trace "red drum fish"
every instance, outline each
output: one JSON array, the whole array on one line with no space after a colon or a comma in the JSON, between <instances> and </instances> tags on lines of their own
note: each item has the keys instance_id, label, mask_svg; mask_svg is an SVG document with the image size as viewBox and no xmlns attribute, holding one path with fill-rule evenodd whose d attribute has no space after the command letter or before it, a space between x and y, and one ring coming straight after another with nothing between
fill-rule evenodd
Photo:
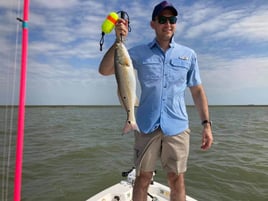
<instances>
[{"instance_id":1,"label":"red drum fish","mask_svg":"<svg viewBox=\"0 0 268 201\"><path fill-rule=\"evenodd\" d=\"M116 44L114 59L115 74L118 87L118 94L121 105L125 108L125 110L127 113L127 119L125 125L123 129L123 134L125 134L135 130L139 131L138 124L137 126L135 115L135 106L137 105L136 86L136 81L135 72L133 66L132 61L126 48L123 42L119 40Z\"/></svg>"}]
</instances>

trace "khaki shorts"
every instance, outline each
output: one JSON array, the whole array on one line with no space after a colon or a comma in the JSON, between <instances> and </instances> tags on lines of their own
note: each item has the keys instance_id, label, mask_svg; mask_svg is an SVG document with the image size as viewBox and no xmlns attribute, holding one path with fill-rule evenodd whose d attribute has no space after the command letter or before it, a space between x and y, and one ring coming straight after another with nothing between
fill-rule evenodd
<instances>
[{"instance_id":1,"label":"khaki shorts","mask_svg":"<svg viewBox=\"0 0 268 201\"><path fill-rule=\"evenodd\" d=\"M156 163L159 158L161 159L162 167L167 173L172 172L178 174L186 172L187 166L187 162L189 154L190 134L190 128L181 133L177 135L173 136L165 136L160 128L150 134L143 134L135 131L134 159L134 161L136 168L136 172L138 176L141 171L150 172L155 171Z\"/></svg>"}]
</instances>

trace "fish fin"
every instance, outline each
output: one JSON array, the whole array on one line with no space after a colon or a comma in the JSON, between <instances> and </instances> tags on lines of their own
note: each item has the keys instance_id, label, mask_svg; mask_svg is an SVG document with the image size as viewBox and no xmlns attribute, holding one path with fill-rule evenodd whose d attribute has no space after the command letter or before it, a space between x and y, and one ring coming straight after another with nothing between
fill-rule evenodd
<instances>
[{"instance_id":1,"label":"fish fin","mask_svg":"<svg viewBox=\"0 0 268 201\"><path fill-rule=\"evenodd\" d=\"M132 131L136 131L135 130L139 132L140 132L140 131L137 124L135 123L137 122L132 122L127 120L123 129L123 134L126 134Z\"/></svg>"}]
</instances>

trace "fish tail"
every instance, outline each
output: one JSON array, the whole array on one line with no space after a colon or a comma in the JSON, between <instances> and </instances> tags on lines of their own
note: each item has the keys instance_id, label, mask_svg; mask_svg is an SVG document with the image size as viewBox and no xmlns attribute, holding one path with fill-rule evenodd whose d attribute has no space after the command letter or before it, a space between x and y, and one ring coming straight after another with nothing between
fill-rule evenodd
<instances>
[{"instance_id":1,"label":"fish tail","mask_svg":"<svg viewBox=\"0 0 268 201\"><path fill-rule=\"evenodd\" d=\"M123 129L123 134L126 134L132 131L136 131L135 130L139 132L140 132L140 131L136 122L134 122L127 120Z\"/></svg>"}]
</instances>

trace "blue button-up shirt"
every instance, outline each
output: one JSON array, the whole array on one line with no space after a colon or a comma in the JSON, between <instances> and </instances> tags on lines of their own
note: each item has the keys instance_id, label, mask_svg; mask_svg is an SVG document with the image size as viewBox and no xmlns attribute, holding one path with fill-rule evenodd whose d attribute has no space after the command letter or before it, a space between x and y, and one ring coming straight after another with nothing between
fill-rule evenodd
<instances>
[{"instance_id":1,"label":"blue button-up shirt","mask_svg":"<svg viewBox=\"0 0 268 201\"><path fill-rule=\"evenodd\" d=\"M149 133L160 127L165 135L175 135L180 133L189 127L188 118L185 101L185 88L201 84L196 54L192 49L178 44L172 40L170 44L170 48L164 53L155 39L151 43L134 47L129 50L129 53L133 62L134 67L137 71L141 89L141 94L139 107L137 109L136 117L139 128L143 133Z\"/></svg>"}]
</instances>

